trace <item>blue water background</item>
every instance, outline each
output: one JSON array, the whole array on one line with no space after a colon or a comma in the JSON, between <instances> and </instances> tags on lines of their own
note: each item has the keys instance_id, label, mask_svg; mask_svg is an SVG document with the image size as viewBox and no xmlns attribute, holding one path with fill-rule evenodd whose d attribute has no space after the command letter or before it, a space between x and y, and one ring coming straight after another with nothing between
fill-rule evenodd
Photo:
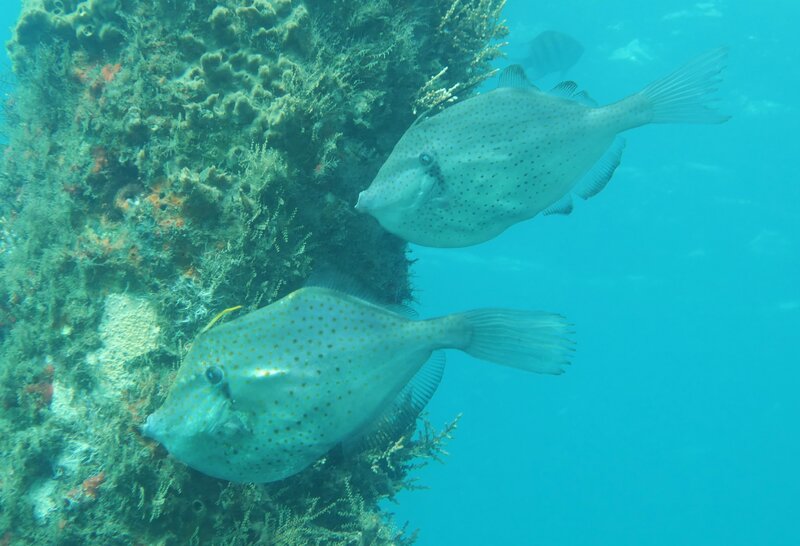
<instances>
[{"instance_id":1,"label":"blue water background","mask_svg":"<svg viewBox=\"0 0 800 546\"><path fill-rule=\"evenodd\" d=\"M578 202L571 217L541 217L514 227L495 240L473 248L446 251L414 248L416 280L425 316L482 306L526 307L564 312L575 324L578 343L573 366L561 377L541 377L480 362L451 351L444 381L428 410L438 424L463 411L464 415L446 465L426 468L420 480L432 489L402 495L396 513L422 529L419 545L771 545L800 545L800 349L800 221L799 116L796 83L800 78L797 40L798 2L585 1L533 2L510 0L506 15L512 31L510 54L521 54L519 44L548 28L569 32L587 47L583 59L568 74L603 105L628 95L700 53L725 43L732 48L720 106L735 117L721 126L664 125L631 130L621 166L606 190L588 202Z\"/></svg>"},{"instance_id":2,"label":"blue water background","mask_svg":"<svg viewBox=\"0 0 800 546\"><path fill-rule=\"evenodd\" d=\"M579 202L571 217L544 217L516 226L494 241L461 251L414 248L416 286L423 316L483 306L525 307L563 312L576 324L578 344L573 366L561 377L543 377L480 362L451 351L444 381L429 408L433 423L443 423L459 412L464 414L445 466L434 464L418 474L429 490L405 493L389 508L421 530L419 545L800 545L800 397L800 250L797 83L800 79L796 32L800 3L782 0L695 3L663 0L653 2L568 0L535 2L510 0L506 13L512 31L509 52L519 54L523 42L545 28L570 32L586 46L584 58L568 73L603 104L623 97L701 52L724 43L731 47L730 65L721 95L733 120L722 126L656 126L630 132L623 162L608 188L589 202ZM9 2L0 7L0 29L6 30L15 20L19 6Z\"/></svg>"}]
</instances>

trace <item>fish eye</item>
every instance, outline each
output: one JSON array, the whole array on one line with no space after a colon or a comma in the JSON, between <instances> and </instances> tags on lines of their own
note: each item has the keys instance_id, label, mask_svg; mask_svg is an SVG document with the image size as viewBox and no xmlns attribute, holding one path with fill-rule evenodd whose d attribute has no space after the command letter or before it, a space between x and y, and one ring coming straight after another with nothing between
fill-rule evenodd
<instances>
[{"instance_id":1,"label":"fish eye","mask_svg":"<svg viewBox=\"0 0 800 546\"><path fill-rule=\"evenodd\" d=\"M209 383L213 385L217 385L223 380L224 376L224 372L220 368L215 366L211 366L205 370L205 376Z\"/></svg>"},{"instance_id":2,"label":"fish eye","mask_svg":"<svg viewBox=\"0 0 800 546\"><path fill-rule=\"evenodd\" d=\"M433 159L431 155L425 152L424 152L420 154L418 158L420 163L424 166L429 166L433 163Z\"/></svg>"}]
</instances>

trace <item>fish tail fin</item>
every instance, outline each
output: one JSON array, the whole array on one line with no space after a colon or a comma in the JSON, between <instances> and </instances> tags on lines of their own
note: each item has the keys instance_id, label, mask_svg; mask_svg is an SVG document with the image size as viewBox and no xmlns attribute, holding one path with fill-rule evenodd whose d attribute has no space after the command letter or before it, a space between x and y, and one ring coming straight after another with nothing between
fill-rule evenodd
<instances>
[{"instance_id":1,"label":"fish tail fin","mask_svg":"<svg viewBox=\"0 0 800 546\"><path fill-rule=\"evenodd\" d=\"M465 337L466 342L459 348L476 358L537 373L560 374L570 362L573 343L568 337L571 332L571 325L560 315L546 312L499 309L482 309L465 312L459 315L465 320L469 335Z\"/></svg>"},{"instance_id":2,"label":"fish tail fin","mask_svg":"<svg viewBox=\"0 0 800 546\"><path fill-rule=\"evenodd\" d=\"M714 94L722 80L722 73L725 69L728 53L727 47L720 47L701 55L667 76L652 83L631 98L641 102L641 123L689 123L712 124L725 122L730 117L717 112L711 105Z\"/></svg>"}]
</instances>

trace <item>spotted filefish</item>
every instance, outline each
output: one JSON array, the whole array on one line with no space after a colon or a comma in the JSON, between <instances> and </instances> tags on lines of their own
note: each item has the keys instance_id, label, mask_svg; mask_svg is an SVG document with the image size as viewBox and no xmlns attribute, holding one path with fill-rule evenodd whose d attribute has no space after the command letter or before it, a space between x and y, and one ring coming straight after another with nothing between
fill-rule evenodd
<instances>
[{"instance_id":1,"label":"spotted filefish","mask_svg":"<svg viewBox=\"0 0 800 546\"><path fill-rule=\"evenodd\" d=\"M429 371L437 360L425 365L434 351L451 348L462 350L477 358L540 373L560 374L570 357L569 326L562 317L551 313L494 309L477 310L419 321L407 315L329 287L304 287L270 305L200 333L187 354L162 406L148 417L142 429L144 435L160 442L172 456L206 475L237 482L270 482L291 476L318 460L334 447L358 437L386 417L397 414L396 404L422 396L422 407L438 384L442 371Z\"/></svg>"},{"instance_id":2,"label":"spotted filefish","mask_svg":"<svg viewBox=\"0 0 800 546\"><path fill-rule=\"evenodd\" d=\"M468 98L432 116L419 119L404 133L368 188L360 193L355 209L372 214L386 230L410 242L431 247L463 247L490 240L514 224L543 212L568 214L572 209L571 192L586 199L602 191L619 163L624 145L620 132L650 123L688 122L693 123L720 123L728 118L711 109L707 102L718 84L727 54L725 49L717 49L699 57L682 68L619 102L599 107L572 82L564 82L547 94L532 86L519 66L508 67L502 74L499 88Z\"/></svg>"}]
</instances>

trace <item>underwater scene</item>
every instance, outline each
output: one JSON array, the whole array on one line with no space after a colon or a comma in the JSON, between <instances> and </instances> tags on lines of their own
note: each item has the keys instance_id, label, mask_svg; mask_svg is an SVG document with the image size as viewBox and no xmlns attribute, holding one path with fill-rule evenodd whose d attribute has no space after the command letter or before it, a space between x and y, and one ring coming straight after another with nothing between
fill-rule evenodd
<instances>
[{"instance_id":1,"label":"underwater scene","mask_svg":"<svg viewBox=\"0 0 800 546\"><path fill-rule=\"evenodd\" d=\"M800 6L795 2L575 0L9 0L0 5L0 149L0 546L29 545L423 545L791 546L800 544L800 235L795 86L800 62L795 36Z\"/></svg>"}]
</instances>

